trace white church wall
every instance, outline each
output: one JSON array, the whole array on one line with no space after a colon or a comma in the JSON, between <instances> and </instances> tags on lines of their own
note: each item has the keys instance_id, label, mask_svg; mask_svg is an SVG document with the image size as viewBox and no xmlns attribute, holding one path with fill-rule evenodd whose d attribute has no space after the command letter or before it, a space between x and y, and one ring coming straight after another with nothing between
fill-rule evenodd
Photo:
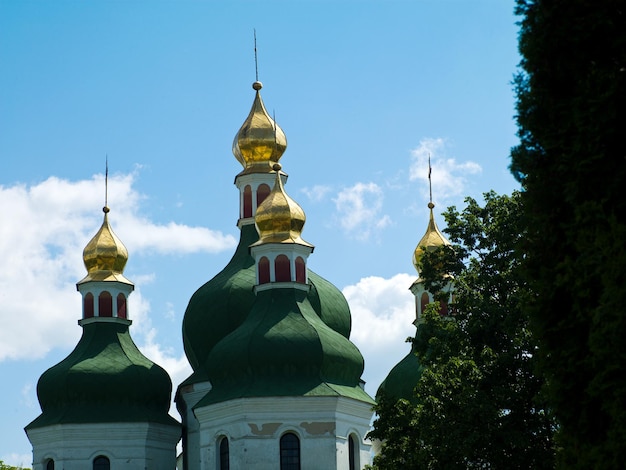
<instances>
[{"instance_id":1,"label":"white church wall","mask_svg":"<svg viewBox=\"0 0 626 470\"><path fill-rule=\"evenodd\" d=\"M233 400L196 409L196 416L200 424L201 443L201 462L199 467L190 466L188 470L213 470L219 468L219 440L224 436L229 439L230 468L254 468L258 470L274 470L280 467L280 439L287 431L296 434L300 441L301 470L333 469L340 470L349 470L349 450L348 441L350 434L356 435L358 469L369 463L370 444L364 438L370 427L370 420L372 415L371 404L343 397L266 397Z\"/></svg>"},{"instance_id":2,"label":"white church wall","mask_svg":"<svg viewBox=\"0 0 626 470\"><path fill-rule=\"evenodd\" d=\"M193 411L193 407L211 390L211 386L210 382L199 382L201 383L191 384L180 388L176 400L177 404L177 408L181 416L183 426L184 438L186 440L183 459L188 461L189 468L200 468L200 426Z\"/></svg>"},{"instance_id":3,"label":"white church wall","mask_svg":"<svg viewBox=\"0 0 626 470\"><path fill-rule=\"evenodd\" d=\"M66 470L85 470L91 468L91 461L101 455L109 458L112 469L138 470L174 470L176 465L176 444L180 437L180 427L148 423L99 423L97 424L61 424L28 430L28 436L33 446L33 470L45 470L45 463L50 459L54 460L56 468Z\"/></svg>"}]
</instances>

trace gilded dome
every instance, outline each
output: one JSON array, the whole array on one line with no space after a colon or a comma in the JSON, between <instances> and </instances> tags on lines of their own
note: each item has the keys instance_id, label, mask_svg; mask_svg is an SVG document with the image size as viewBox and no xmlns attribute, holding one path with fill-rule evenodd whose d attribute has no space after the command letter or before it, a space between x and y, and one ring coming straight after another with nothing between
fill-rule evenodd
<instances>
[{"instance_id":1,"label":"gilded dome","mask_svg":"<svg viewBox=\"0 0 626 470\"><path fill-rule=\"evenodd\" d=\"M287 146L286 136L283 131L268 114L260 94L262 83L257 81L253 85L256 95L250 112L234 139L233 144L233 153L235 157L244 167L243 173L268 173L272 171L273 164L279 161Z\"/></svg>"},{"instance_id":2,"label":"gilded dome","mask_svg":"<svg viewBox=\"0 0 626 470\"><path fill-rule=\"evenodd\" d=\"M430 212L430 216L428 226L426 232L415 248L413 256L413 265L419 274L419 263L425 251L432 251L438 247L451 244L439 229L434 219L433 211L434 205L431 201L428 205Z\"/></svg>"},{"instance_id":3,"label":"gilded dome","mask_svg":"<svg viewBox=\"0 0 626 470\"><path fill-rule=\"evenodd\" d=\"M123 275L123 271L128 259L128 251L124 245L112 230L108 220L109 207L103 207L104 219L102 225L99 230L86 246L83 251L83 258L84 264L87 270L87 275L79 284L89 281L118 281L131 284Z\"/></svg>"},{"instance_id":4,"label":"gilded dome","mask_svg":"<svg viewBox=\"0 0 626 470\"><path fill-rule=\"evenodd\" d=\"M263 202L257 209L255 218L255 222L259 235L260 240L256 244L273 243L296 243L308 246L312 246L302 239L301 235L306 219L305 213L299 205L286 194L280 176L281 167L279 163L273 164L273 169L276 173L276 180L273 189Z\"/></svg>"}]
</instances>

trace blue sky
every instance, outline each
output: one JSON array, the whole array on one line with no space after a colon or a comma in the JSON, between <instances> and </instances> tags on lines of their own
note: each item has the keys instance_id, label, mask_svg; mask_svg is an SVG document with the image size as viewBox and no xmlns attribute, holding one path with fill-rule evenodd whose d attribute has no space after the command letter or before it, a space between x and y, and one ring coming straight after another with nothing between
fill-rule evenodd
<instances>
[{"instance_id":1,"label":"blue sky","mask_svg":"<svg viewBox=\"0 0 626 470\"><path fill-rule=\"evenodd\" d=\"M133 338L147 356L168 369L176 384L190 373L182 350L181 323L189 296L228 262L237 240L238 193L232 181L241 168L231 153L232 140L252 105L255 74L253 32L257 33L259 79L263 82L262 97L289 139L281 164L290 177L285 189L308 214L303 237L316 246L308 265L344 291L353 312L353 340L365 356L367 389L372 395L390 368L408 352L404 339L413 333L413 299L407 288L416 277L410 258L427 225L427 156L431 155L436 216L448 205L462 206L464 196L477 197L491 189L506 194L519 187L508 172L510 146L517 144L512 79L519 61L513 1L372 1L24 1L0 0L0 260L0 373L2 389L0 404L0 458L10 463L30 465L30 447L22 428L39 414L35 385L42 372L66 356L79 339L80 298L74 284L84 276L82 249L100 226L104 199L104 166L108 154L110 222L131 255L124 274L137 285L129 305Z\"/></svg>"}]
</instances>

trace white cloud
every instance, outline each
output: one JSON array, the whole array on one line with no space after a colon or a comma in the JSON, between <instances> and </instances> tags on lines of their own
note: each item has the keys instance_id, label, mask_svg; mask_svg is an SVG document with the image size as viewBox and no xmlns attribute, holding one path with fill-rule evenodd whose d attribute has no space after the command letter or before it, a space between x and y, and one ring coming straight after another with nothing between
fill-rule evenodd
<instances>
[{"instance_id":1,"label":"white cloud","mask_svg":"<svg viewBox=\"0 0 626 470\"><path fill-rule=\"evenodd\" d=\"M3 261L3 268L0 272L0 360L41 357L54 347L71 347L78 341L80 329L76 327L76 317L66 312L80 312L80 296L75 293L75 283L85 275L85 269L82 262L82 249L102 224L103 175L96 175L91 180L70 181L52 177L35 185L0 186L0 257ZM216 252L234 247L235 238L200 227L191 227L174 223L160 225L140 216L140 201L144 198L133 187L133 174L109 177L109 205L114 208L109 217L112 226L132 254L142 250L155 250L161 253L188 253L196 251ZM130 298L131 306L140 303L141 298L137 293Z\"/></svg>"},{"instance_id":2,"label":"white cloud","mask_svg":"<svg viewBox=\"0 0 626 470\"><path fill-rule=\"evenodd\" d=\"M124 244L134 252L155 251L161 254L174 253L188 254L202 251L216 253L235 246L235 239L229 235L224 235L220 232L201 227L191 227L170 222L166 225L157 225L145 219L140 219L133 216L127 219L122 216L117 224L124 228L118 231L123 235Z\"/></svg>"},{"instance_id":3,"label":"white cloud","mask_svg":"<svg viewBox=\"0 0 626 470\"><path fill-rule=\"evenodd\" d=\"M21 398L20 400L21 404L30 409L37 409L37 404L36 395L33 389L33 383L27 383L22 387L21 394Z\"/></svg>"},{"instance_id":4,"label":"white cloud","mask_svg":"<svg viewBox=\"0 0 626 470\"><path fill-rule=\"evenodd\" d=\"M398 274L389 279L374 276L361 279L357 284L344 287L343 292L350 306L353 326L351 340L358 346L364 357L366 366L364 376L368 383L366 388L372 395L391 369L396 364L410 351L410 346L405 342L406 338L415 334L415 327L412 323L415 319L415 300L409 288L417 275Z\"/></svg>"},{"instance_id":5,"label":"white cloud","mask_svg":"<svg viewBox=\"0 0 626 470\"><path fill-rule=\"evenodd\" d=\"M446 157L446 141L441 138L425 138L420 141L419 146L411 151L412 159L409 175L410 181L420 180L424 183L421 187L424 198L428 200L429 194L428 173L429 175L428 162L430 155L432 171L431 175L433 190L433 199L447 200L465 194L468 181L468 176L482 172L481 165L471 161L459 163L453 158Z\"/></svg>"},{"instance_id":6,"label":"white cloud","mask_svg":"<svg viewBox=\"0 0 626 470\"><path fill-rule=\"evenodd\" d=\"M305 194L310 201L315 202L319 202L325 199L326 195L329 194L332 189L330 186L322 185L315 185L312 187L306 187L301 189L300 191Z\"/></svg>"},{"instance_id":7,"label":"white cloud","mask_svg":"<svg viewBox=\"0 0 626 470\"><path fill-rule=\"evenodd\" d=\"M156 277L155 273L148 273L144 274L134 274L132 280L135 285L141 286L145 286L151 284L155 281Z\"/></svg>"},{"instance_id":8,"label":"white cloud","mask_svg":"<svg viewBox=\"0 0 626 470\"><path fill-rule=\"evenodd\" d=\"M352 186L341 190L335 199L333 199L337 210L336 218L344 231L358 239L365 240L369 238L371 234L389 225L391 221L390 217L382 212L384 194L381 188L373 182L367 183L359 182Z\"/></svg>"},{"instance_id":9,"label":"white cloud","mask_svg":"<svg viewBox=\"0 0 626 470\"><path fill-rule=\"evenodd\" d=\"M174 306L174 304L170 302L166 302L165 307L165 312L162 314L168 319L174 321L176 318L176 312Z\"/></svg>"}]
</instances>

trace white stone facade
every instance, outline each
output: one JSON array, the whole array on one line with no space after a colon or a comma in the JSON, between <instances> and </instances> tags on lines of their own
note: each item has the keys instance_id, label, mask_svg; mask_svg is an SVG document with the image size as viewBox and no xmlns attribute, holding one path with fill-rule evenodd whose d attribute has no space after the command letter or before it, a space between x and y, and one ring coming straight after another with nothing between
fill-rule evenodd
<instances>
[{"instance_id":1,"label":"white stone facade","mask_svg":"<svg viewBox=\"0 0 626 470\"><path fill-rule=\"evenodd\" d=\"M244 398L211 405L195 410L200 429L200 452L198 458L189 460L188 470L219 470L219 444L222 438L228 438L230 469L253 468L257 470L275 470L280 468L280 438L289 431L299 437L300 445L300 470L350 470L349 439L353 438L354 448L353 460L355 469L361 469L371 461L370 444L365 437L370 428L373 405L345 397L274 397Z\"/></svg>"},{"instance_id":2,"label":"white stone facade","mask_svg":"<svg viewBox=\"0 0 626 470\"><path fill-rule=\"evenodd\" d=\"M193 407L211 390L211 386L210 382L201 382L180 387L176 399L176 406L181 417L183 428L183 450L184 454L182 457L183 465L179 468L200 469L200 425L193 412Z\"/></svg>"},{"instance_id":3,"label":"white stone facade","mask_svg":"<svg viewBox=\"0 0 626 470\"><path fill-rule=\"evenodd\" d=\"M54 425L28 430L28 437L33 446L33 470L46 470L46 464L49 459L54 459L54 469L71 470L90 470L94 459L99 456L107 457L110 461L110 470L174 470L176 466L176 444L180 437L180 427L161 424L145 423L100 423L96 424L66 424Z\"/></svg>"}]
</instances>

